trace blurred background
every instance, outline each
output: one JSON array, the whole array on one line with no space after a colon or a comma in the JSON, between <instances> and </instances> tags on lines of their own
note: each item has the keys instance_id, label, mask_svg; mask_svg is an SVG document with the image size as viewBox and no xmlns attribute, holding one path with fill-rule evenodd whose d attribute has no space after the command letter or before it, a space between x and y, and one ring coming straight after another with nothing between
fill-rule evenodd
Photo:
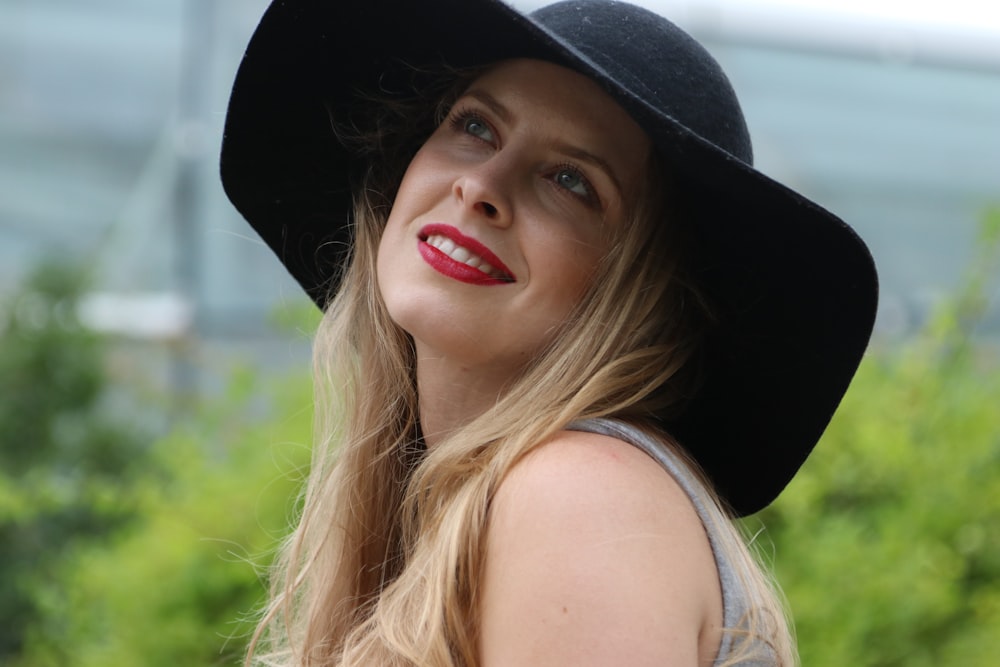
<instances>
[{"instance_id":1,"label":"blurred background","mask_svg":"<svg viewBox=\"0 0 1000 667\"><path fill-rule=\"evenodd\" d=\"M0 665L233 665L243 649L271 549L284 533L309 451L309 334L317 315L279 264L226 202L216 171L228 90L246 42L267 4L265 0L0 0ZM644 0L700 39L724 66L742 102L754 141L758 168L839 214L868 242L880 269L882 293L873 349L818 452L777 504L750 522L789 596L806 665L992 665L1000 647L1000 392L996 369L1000 316L1000 9L990 0L897 3L886 0ZM527 10L546 3L521 0L514 5Z\"/></svg>"}]
</instances>

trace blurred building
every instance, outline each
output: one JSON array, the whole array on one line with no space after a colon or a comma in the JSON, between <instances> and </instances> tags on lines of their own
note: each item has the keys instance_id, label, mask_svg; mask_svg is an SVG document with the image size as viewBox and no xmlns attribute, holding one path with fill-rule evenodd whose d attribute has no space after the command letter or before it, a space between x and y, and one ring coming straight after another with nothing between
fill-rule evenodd
<instances>
[{"instance_id":1,"label":"blurred building","mask_svg":"<svg viewBox=\"0 0 1000 667\"><path fill-rule=\"evenodd\" d=\"M276 368L303 361L309 348L304 337L292 345L268 323L275 306L302 302L301 293L224 198L217 176L217 155L229 86L248 37L267 3L259 0L0 0L0 293L10 290L42 255L92 260L97 293L87 312L96 325L160 345L167 365L180 345L202 363L216 361L226 350ZM916 28L844 15L838 18L806 12L755 9L751 3L647 0L704 41L725 66L742 101L755 142L758 167L834 211L854 225L871 246L880 270L883 292L878 328L884 338L905 335L923 322L933 304L959 283L973 250L977 224L988 206L1000 203L1000 32L970 35L951 29ZM984 334L1000 333L1000 306L994 298Z\"/></svg>"}]
</instances>

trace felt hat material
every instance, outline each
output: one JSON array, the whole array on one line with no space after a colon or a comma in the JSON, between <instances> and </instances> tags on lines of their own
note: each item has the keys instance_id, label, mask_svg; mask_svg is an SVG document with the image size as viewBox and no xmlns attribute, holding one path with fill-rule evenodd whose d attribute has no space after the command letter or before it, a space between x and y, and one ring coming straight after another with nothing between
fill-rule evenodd
<instances>
[{"instance_id":1,"label":"felt hat material","mask_svg":"<svg viewBox=\"0 0 1000 667\"><path fill-rule=\"evenodd\" d=\"M792 478L819 439L846 390L867 345L875 318L878 276L865 243L840 219L754 169L747 126L728 78L704 48L668 20L639 7L609 0L567 0L524 15L496 0L274 0L256 30L237 75L227 115L221 162L223 184L230 199L321 308L338 280L344 251L351 244L352 186L367 167L366 158L338 143L330 128L329 108L351 104L359 90L382 91L400 67L441 64L462 69L512 58L538 58L565 66L593 78L645 129L690 204L689 220L701 253L695 276L721 320L711 337L706 383L682 416L665 425L709 475L719 494L739 516L755 512L770 503Z\"/></svg>"}]
</instances>

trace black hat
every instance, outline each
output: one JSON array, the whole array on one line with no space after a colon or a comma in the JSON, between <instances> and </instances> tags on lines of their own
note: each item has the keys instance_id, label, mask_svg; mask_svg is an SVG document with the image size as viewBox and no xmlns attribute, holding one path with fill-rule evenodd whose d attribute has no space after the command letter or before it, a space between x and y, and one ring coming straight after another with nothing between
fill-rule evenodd
<instances>
[{"instance_id":1,"label":"black hat","mask_svg":"<svg viewBox=\"0 0 1000 667\"><path fill-rule=\"evenodd\" d=\"M753 169L749 136L734 91L715 60L694 40L666 19L639 7L610 0L567 0L525 15L496 0L274 0L255 32L237 75L227 116L220 163L226 194L321 308L339 278L344 249L351 243L352 186L367 168L365 157L337 142L331 130L328 108L349 104L358 91L385 91L384 83L403 67L435 64L463 68L513 58L538 58L565 66L593 78L644 128L689 201L693 230L703 257L695 276L721 320L713 336L705 384L681 417L669 421L668 428L705 470L718 492L739 516L755 512L770 503L791 479L819 439L846 390L869 340L877 306L877 275L868 249L849 227L827 211Z\"/></svg>"}]
</instances>

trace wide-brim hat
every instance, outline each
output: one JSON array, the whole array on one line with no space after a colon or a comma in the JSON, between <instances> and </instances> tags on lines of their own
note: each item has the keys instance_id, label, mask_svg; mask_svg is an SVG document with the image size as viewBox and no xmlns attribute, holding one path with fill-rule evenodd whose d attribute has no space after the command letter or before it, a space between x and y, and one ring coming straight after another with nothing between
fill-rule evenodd
<instances>
[{"instance_id":1,"label":"wide-brim hat","mask_svg":"<svg viewBox=\"0 0 1000 667\"><path fill-rule=\"evenodd\" d=\"M684 196L700 257L694 272L720 320L710 339L704 385L682 415L666 425L704 470L736 515L750 514L768 505L789 482L820 438L849 384L869 340L876 312L877 276L870 253L855 233L837 217L754 169L747 129L733 90L717 63L699 44L670 22L642 8L608 0L568 0L525 15L496 0L275 0L259 23L237 74L226 121L221 160L222 181L230 199L321 309L338 281L344 253L351 243L352 188L368 167L367 158L337 141L331 129L330 108L348 106L360 90L391 95L385 84L404 66L474 67L510 58L537 58L563 65L593 78L645 129Z\"/></svg>"}]
</instances>

